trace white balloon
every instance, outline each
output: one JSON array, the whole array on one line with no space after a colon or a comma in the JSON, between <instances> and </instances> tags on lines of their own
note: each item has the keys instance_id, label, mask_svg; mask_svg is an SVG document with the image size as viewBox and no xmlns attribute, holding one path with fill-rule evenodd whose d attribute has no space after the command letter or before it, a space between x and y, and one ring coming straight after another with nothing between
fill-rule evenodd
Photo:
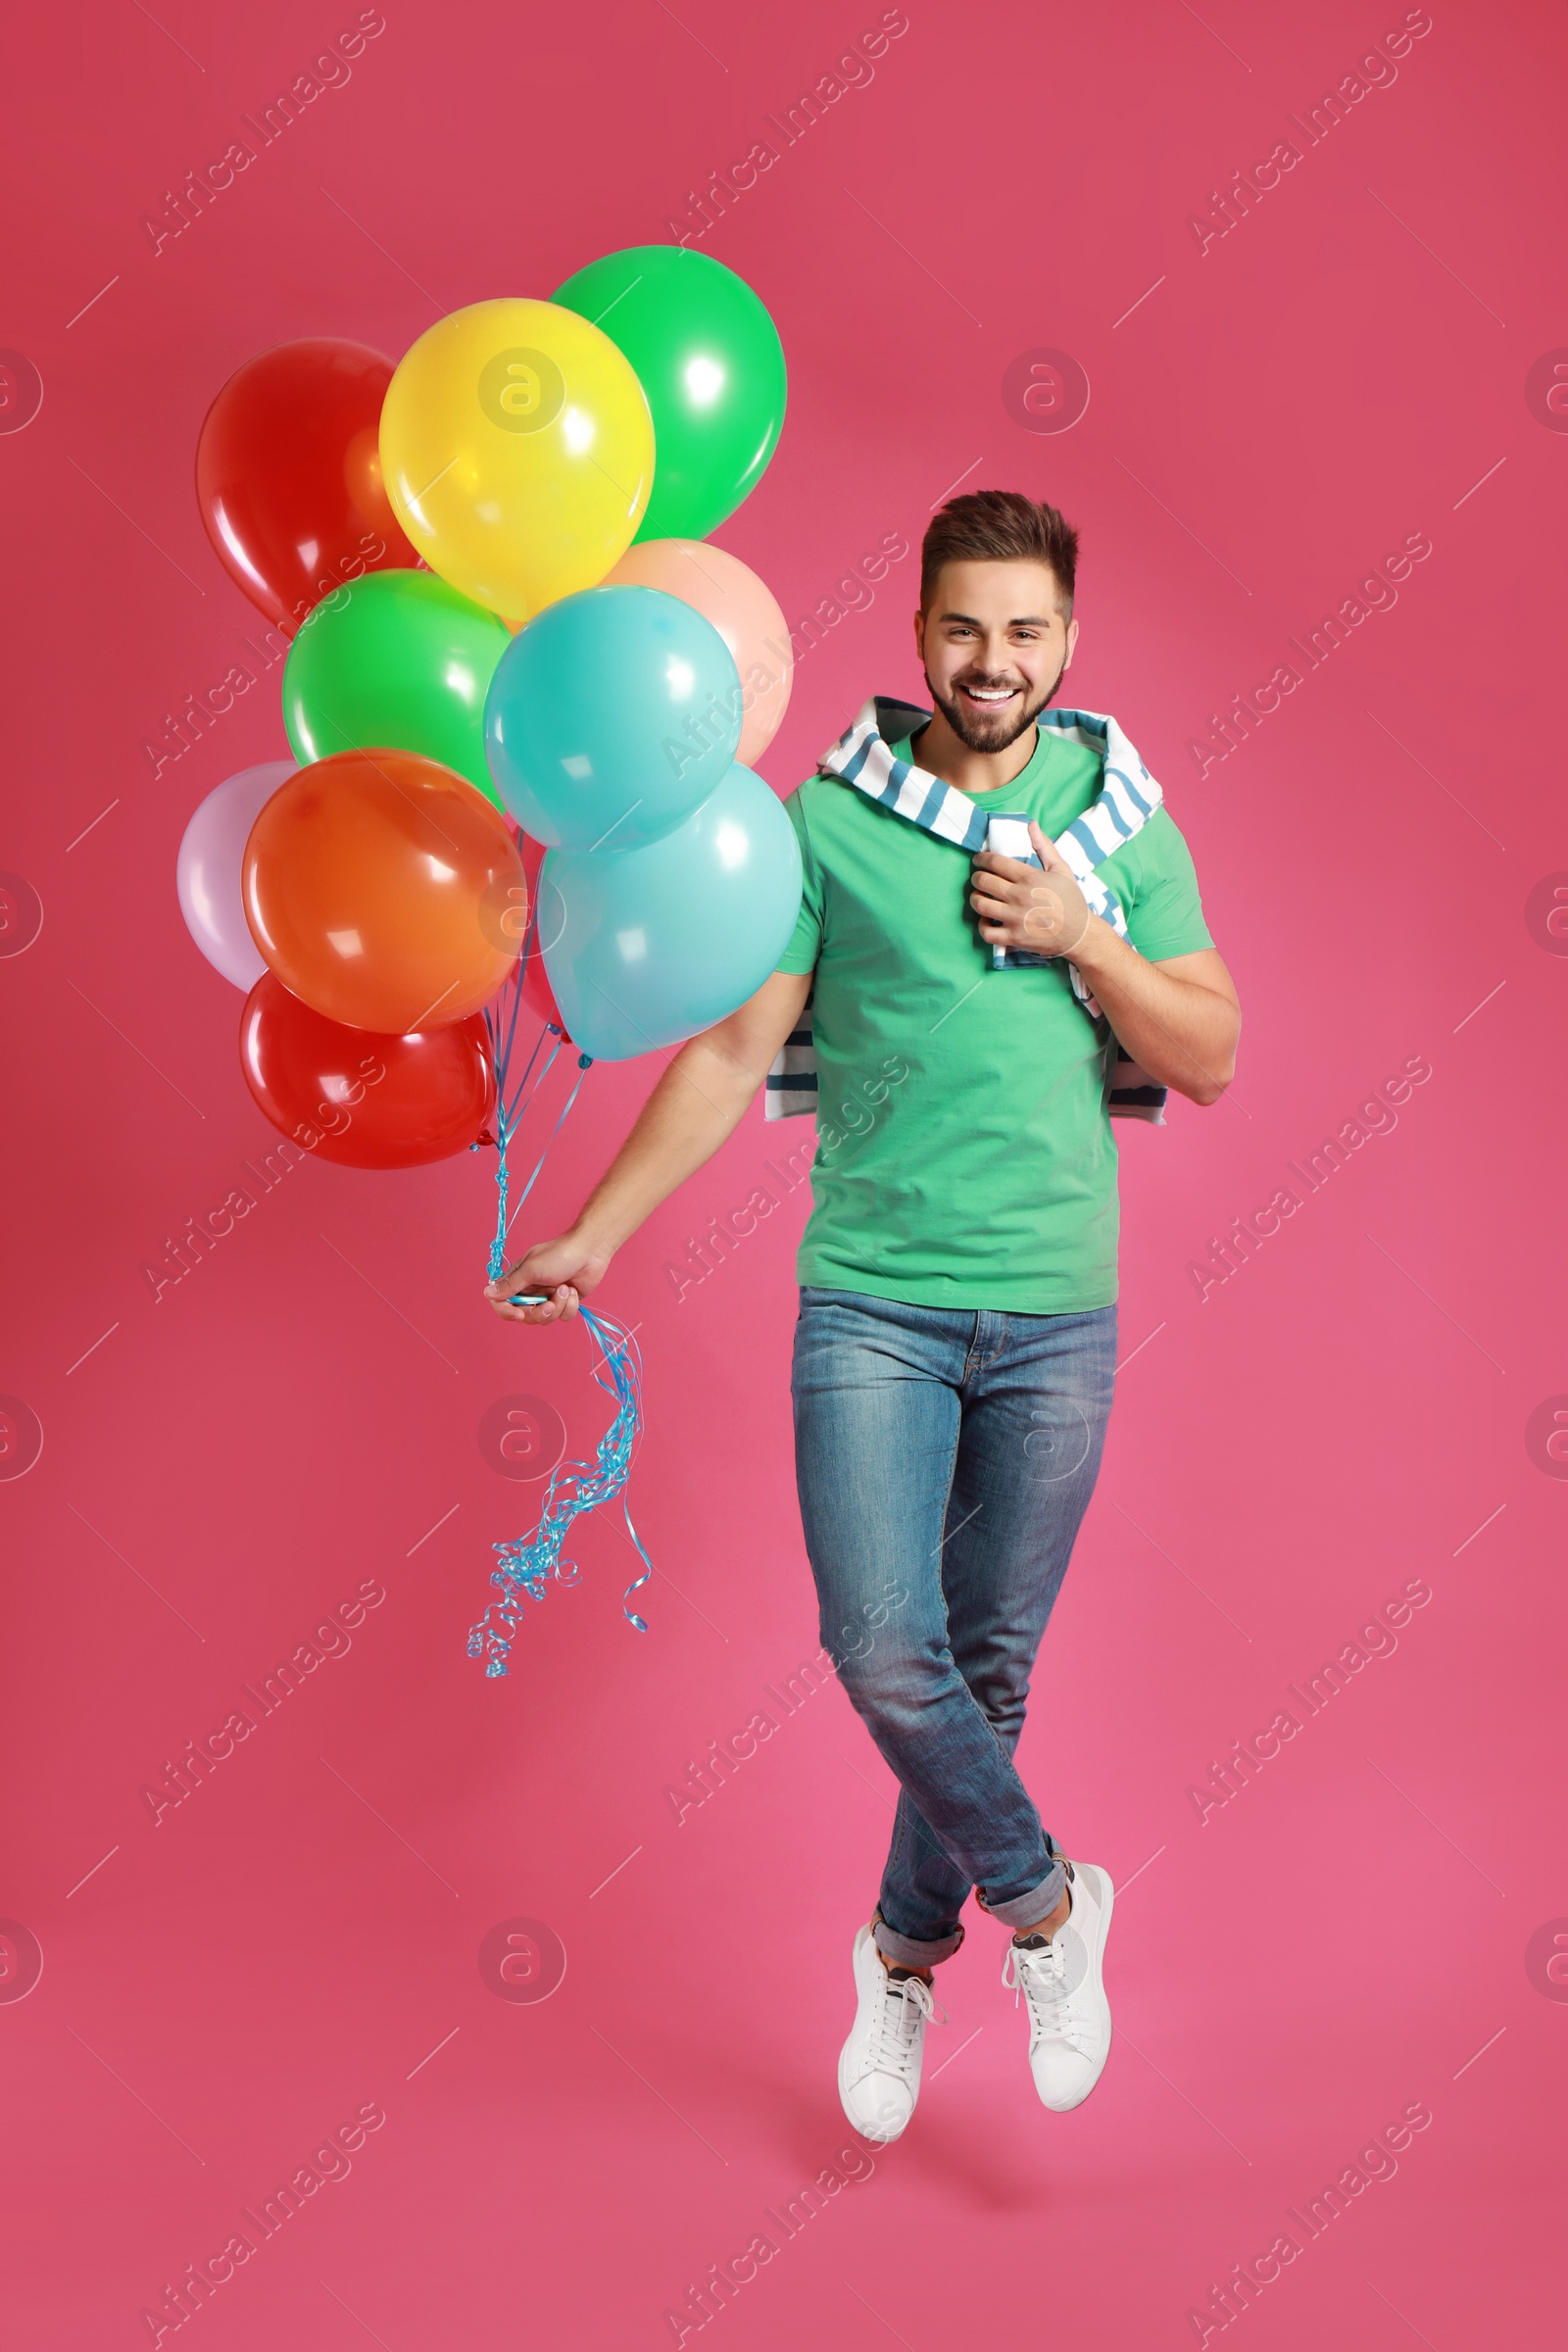
<instances>
[{"instance_id":1,"label":"white balloon","mask_svg":"<svg viewBox=\"0 0 1568 2352\"><path fill-rule=\"evenodd\" d=\"M251 935L244 913L241 883L245 846L258 813L276 789L298 770L291 759L261 763L240 771L215 788L193 812L181 840L175 871L179 901L190 935L209 962L236 987L247 994L268 968Z\"/></svg>"}]
</instances>

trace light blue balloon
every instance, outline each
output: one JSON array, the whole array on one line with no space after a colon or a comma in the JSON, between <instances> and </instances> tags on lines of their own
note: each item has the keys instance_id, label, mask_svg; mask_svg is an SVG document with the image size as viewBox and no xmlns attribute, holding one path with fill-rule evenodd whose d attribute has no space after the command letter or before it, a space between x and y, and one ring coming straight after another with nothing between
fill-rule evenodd
<instances>
[{"instance_id":1,"label":"light blue balloon","mask_svg":"<svg viewBox=\"0 0 1568 2352\"><path fill-rule=\"evenodd\" d=\"M563 598L532 618L504 652L490 682L485 708L486 751L497 791L527 833L551 850L629 852L665 835L706 799L733 763L742 726L742 688L734 661L717 629L684 601L647 586L602 586Z\"/></svg>"},{"instance_id":2,"label":"light blue balloon","mask_svg":"<svg viewBox=\"0 0 1568 2352\"><path fill-rule=\"evenodd\" d=\"M772 972L793 931L802 894L802 866L795 829L775 794L752 770L736 762L703 805L680 825L650 846L618 856L550 851L538 875L539 930L547 972L570 1039L595 1058L624 1060L698 1034L738 1008Z\"/></svg>"}]
</instances>

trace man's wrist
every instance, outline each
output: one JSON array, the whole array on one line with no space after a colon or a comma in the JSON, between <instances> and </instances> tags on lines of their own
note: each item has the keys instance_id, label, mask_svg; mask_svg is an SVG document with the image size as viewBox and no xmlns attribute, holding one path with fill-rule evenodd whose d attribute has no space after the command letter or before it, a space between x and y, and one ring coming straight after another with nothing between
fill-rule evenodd
<instances>
[{"instance_id":1,"label":"man's wrist","mask_svg":"<svg viewBox=\"0 0 1568 2352\"><path fill-rule=\"evenodd\" d=\"M1085 978L1097 977L1108 968L1112 969L1124 946L1112 927L1092 910L1087 910L1088 920L1084 930L1075 947L1060 951L1063 958L1074 963Z\"/></svg>"},{"instance_id":2,"label":"man's wrist","mask_svg":"<svg viewBox=\"0 0 1568 2352\"><path fill-rule=\"evenodd\" d=\"M602 1213L585 1210L572 1225L568 1238L582 1252L585 1257L601 1257L607 1260L612 1255L626 1237Z\"/></svg>"}]
</instances>

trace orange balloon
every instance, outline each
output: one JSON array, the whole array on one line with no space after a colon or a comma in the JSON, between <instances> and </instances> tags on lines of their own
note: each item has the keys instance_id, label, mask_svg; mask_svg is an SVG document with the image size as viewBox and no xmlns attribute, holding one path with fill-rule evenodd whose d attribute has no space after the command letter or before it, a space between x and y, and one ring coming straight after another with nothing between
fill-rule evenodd
<instances>
[{"instance_id":1,"label":"orange balloon","mask_svg":"<svg viewBox=\"0 0 1568 2352\"><path fill-rule=\"evenodd\" d=\"M352 1027L399 1035L446 1026L478 1011L499 991L517 956L526 910L524 871L507 819L472 784L437 762L403 750L344 751L309 765L284 782L264 806L249 835L242 869L246 918L261 955L284 986L326 1018Z\"/></svg>"},{"instance_id":2,"label":"orange balloon","mask_svg":"<svg viewBox=\"0 0 1568 2352\"><path fill-rule=\"evenodd\" d=\"M707 542L676 538L635 543L607 574L601 585L643 585L680 597L705 616L723 638L740 673L743 701L742 732L736 759L744 765L752 765L773 738L785 714L792 687L793 660L790 635L780 607L761 579L732 555Z\"/></svg>"}]
</instances>

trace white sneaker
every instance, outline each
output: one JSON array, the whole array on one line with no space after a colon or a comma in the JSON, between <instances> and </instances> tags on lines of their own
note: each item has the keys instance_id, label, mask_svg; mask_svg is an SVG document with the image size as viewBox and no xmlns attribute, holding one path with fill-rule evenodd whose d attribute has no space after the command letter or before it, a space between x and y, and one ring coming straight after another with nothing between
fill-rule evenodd
<instances>
[{"instance_id":1,"label":"white sneaker","mask_svg":"<svg viewBox=\"0 0 1568 2352\"><path fill-rule=\"evenodd\" d=\"M1049 1939L1034 1936L1027 1944L1008 1943L1002 1980L1026 1999L1030 2018L1029 2064L1041 2101L1053 2111L1067 2112L1083 2102L1098 2082L1110 2051L1111 2020L1102 1981L1103 1951L1113 1907L1113 1886L1106 1871L1097 1866L1079 1862L1069 1885L1071 1911L1068 1921Z\"/></svg>"},{"instance_id":2,"label":"white sneaker","mask_svg":"<svg viewBox=\"0 0 1568 2352\"><path fill-rule=\"evenodd\" d=\"M858 2003L856 2021L839 2058L838 2082L842 2106L852 2126L865 2138L882 2144L899 2138L911 2117L919 2088L925 2025L937 2011L931 1988L917 1975L896 1980L889 1975L875 1943L870 1924L858 1930L853 1948L853 1964Z\"/></svg>"}]
</instances>

